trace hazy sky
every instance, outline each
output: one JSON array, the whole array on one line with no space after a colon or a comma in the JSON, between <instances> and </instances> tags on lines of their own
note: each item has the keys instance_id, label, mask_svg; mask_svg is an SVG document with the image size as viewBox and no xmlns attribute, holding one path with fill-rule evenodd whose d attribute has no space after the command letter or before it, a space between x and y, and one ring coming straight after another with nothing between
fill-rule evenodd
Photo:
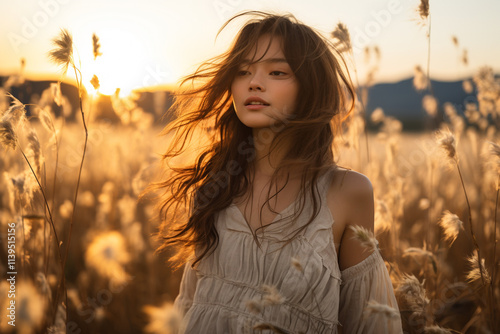
<instances>
[{"instance_id":1,"label":"hazy sky","mask_svg":"<svg viewBox=\"0 0 500 334\"><path fill-rule=\"evenodd\" d=\"M67 28L73 35L80 59L85 81L94 74L98 74L105 93L119 86L125 89L175 82L202 61L225 50L241 25L241 21L232 25L215 40L218 29L231 16L244 10L266 10L280 13L289 12L305 23L328 35L339 21L345 23L350 31L354 47L354 59L361 83L369 66L365 62L362 51L365 46L378 46L381 51L381 60L376 81L396 81L411 76L415 65L426 66L427 56L426 28L419 25L416 0L370 0L350 1L328 0L156 0L129 1L125 0L32 0L14 1L0 0L1 53L0 74L16 73L20 58L26 58L26 71L28 75L57 73L57 67L49 63L46 53L52 48L50 40L59 33L60 28ZM438 79L453 80L475 73L481 66L488 65L500 72L500 19L500 0L430 0L431 12L431 76ZM100 36L103 56L94 61L92 55L92 32ZM469 66L464 66L459 62L464 49L468 50ZM453 34L460 40L458 49L452 42Z\"/></svg>"}]
</instances>

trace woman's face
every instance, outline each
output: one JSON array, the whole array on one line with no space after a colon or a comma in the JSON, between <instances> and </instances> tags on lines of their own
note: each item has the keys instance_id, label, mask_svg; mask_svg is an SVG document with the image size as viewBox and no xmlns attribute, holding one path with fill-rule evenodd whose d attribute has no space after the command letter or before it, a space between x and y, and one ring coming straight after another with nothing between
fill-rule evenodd
<instances>
[{"instance_id":1,"label":"woman's face","mask_svg":"<svg viewBox=\"0 0 500 334\"><path fill-rule=\"evenodd\" d=\"M251 128L265 128L284 123L289 116L293 114L299 89L299 83L286 60L281 47L281 38L264 35L258 39L257 47L252 49L242 62L231 86L231 92L234 106L237 116L242 123Z\"/></svg>"}]
</instances>

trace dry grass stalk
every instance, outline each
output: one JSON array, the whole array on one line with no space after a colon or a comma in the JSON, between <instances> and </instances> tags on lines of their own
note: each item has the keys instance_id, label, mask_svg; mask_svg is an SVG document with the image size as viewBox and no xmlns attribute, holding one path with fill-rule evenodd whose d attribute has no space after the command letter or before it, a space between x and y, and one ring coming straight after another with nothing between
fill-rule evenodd
<instances>
[{"instance_id":1,"label":"dry grass stalk","mask_svg":"<svg viewBox=\"0 0 500 334\"><path fill-rule=\"evenodd\" d=\"M455 138L450 132L446 133L442 132L437 134L439 135L438 141L439 145L445 150L449 159L456 165L459 175L462 187L466 201L468 210L468 218L471 236L474 247L477 252L478 262L480 258L480 251L475 234L473 229L472 218L472 212L468 194L465 185L457 154L455 147ZM483 276L482 266L479 266L479 271L484 286L485 283L485 279Z\"/></svg>"},{"instance_id":2,"label":"dry grass stalk","mask_svg":"<svg viewBox=\"0 0 500 334\"><path fill-rule=\"evenodd\" d=\"M493 256L491 274L492 272L492 278L490 282L490 291L491 311L490 309L492 315L496 314L497 302L496 304L497 299L496 297L494 285L496 281L497 265L496 255L497 243L497 223L498 217L497 217L499 205L500 195L500 145L490 142L490 153L494 158L498 176L497 177L496 192L495 207L494 211L493 244Z\"/></svg>"},{"instance_id":3,"label":"dry grass stalk","mask_svg":"<svg viewBox=\"0 0 500 334\"><path fill-rule=\"evenodd\" d=\"M82 74L75 64L73 56L73 40L71 34L65 29L61 29L60 35L53 40L55 47L52 51L49 52L49 58L55 63L63 67L63 73L66 74L68 67L71 65L74 71L79 95L79 106L83 124L85 137L84 142L83 149L76 185L75 193L73 201L73 211L70 224L66 249L62 263L63 271L62 269L60 284L57 290L54 305L55 309L58 302L58 296L60 288L64 290L66 306L67 304L67 292L65 286L65 269L69 251L69 245L70 245L74 222L81 176L87 148L88 138L88 131L83 108L82 93L83 88L82 81Z\"/></svg>"}]
</instances>

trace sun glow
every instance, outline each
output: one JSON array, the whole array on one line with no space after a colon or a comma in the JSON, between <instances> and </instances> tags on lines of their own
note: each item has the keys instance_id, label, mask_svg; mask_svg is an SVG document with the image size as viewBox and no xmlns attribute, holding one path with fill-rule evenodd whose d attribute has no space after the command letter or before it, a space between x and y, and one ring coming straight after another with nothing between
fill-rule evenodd
<instances>
[{"instance_id":1,"label":"sun glow","mask_svg":"<svg viewBox=\"0 0 500 334\"><path fill-rule=\"evenodd\" d=\"M106 28L96 29L95 33L99 37L100 49L101 55L94 59L92 43L92 32L74 36L75 40L75 63L80 67L82 74L82 80L83 84L89 93L94 94L98 92L105 95L111 95L119 88L120 94L127 95L134 89L142 88L150 84L147 80L149 67L146 48L138 33L117 28L104 27ZM100 87L96 90L90 82L95 74L99 80Z\"/></svg>"}]
</instances>

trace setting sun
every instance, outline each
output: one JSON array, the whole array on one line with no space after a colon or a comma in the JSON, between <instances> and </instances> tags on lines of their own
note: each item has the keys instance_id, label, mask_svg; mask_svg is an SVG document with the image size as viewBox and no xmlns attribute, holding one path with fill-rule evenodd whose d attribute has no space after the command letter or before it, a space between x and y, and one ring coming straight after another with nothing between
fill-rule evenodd
<instances>
[{"instance_id":1,"label":"setting sun","mask_svg":"<svg viewBox=\"0 0 500 334\"><path fill-rule=\"evenodd\" d=\"M94 59L92 43L92 33L79 33L74 35L75 41L75 63L81 62L82 73L83 77L83 84L90 93L97 92L92 86L90 81L95 74L98 77L100 86L98 90L101 94L108 95L113 94L119 87L121 94L128 95L134 89L141 88L140 83L145 81L144 77L148 67L147 56L143 42L136 32L116 28L104 27L100 29L96 29L95 33L99 39L101 55Z\"/></svg>"}]
</instances>

